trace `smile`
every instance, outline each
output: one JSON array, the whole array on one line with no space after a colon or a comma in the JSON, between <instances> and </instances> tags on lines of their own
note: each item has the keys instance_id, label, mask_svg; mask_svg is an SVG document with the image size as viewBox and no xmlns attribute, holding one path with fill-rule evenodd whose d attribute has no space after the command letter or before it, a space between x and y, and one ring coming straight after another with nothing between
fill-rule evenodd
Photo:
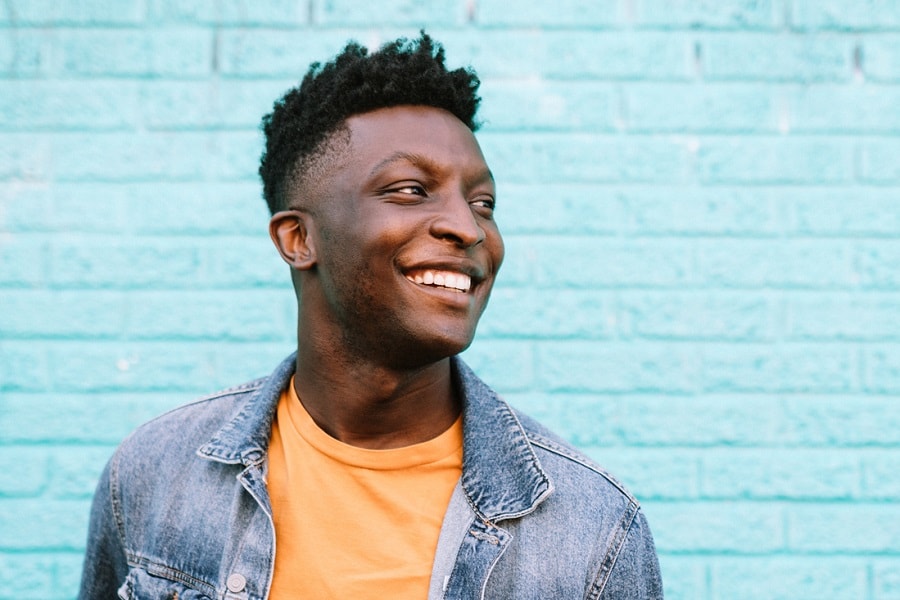
<instances>
[{"instance_id":1,"label":"smile","mask_svg":"<svg viewBox=\"0 0 900 600\"><path fill-rule=\"evenodd\" d=\"M416 284L443 288L462 293L468 292L471 287L471 277L466 274L457 272L437 270L425 270L404 275L408 280Z\"/></svg>"}]
</instances>

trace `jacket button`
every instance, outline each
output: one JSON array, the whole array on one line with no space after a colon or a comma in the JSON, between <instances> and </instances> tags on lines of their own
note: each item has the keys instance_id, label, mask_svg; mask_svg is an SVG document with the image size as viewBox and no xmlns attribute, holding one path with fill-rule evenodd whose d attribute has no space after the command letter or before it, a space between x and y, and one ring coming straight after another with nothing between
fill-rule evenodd
<instances>
[{"instance_id":1,"label":"jacket button","mask_svg":"<svg viewBox=\"0 0 900 600\"><path fill-rule=\"evenodd\" d=\"M246 585L246 580L244 576L237 573L235 573L230 575L227 579L226 584L227 588L230 592L237 593L243 591Z\"/></svg>"}]
</instances>

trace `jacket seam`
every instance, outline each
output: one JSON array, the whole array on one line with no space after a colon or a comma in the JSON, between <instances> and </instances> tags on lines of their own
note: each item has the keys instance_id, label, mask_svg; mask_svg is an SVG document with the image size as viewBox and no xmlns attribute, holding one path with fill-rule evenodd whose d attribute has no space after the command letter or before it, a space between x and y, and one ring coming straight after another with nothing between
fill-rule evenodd
<instances>
[{"instance_id":1,"label":"jacket seam","mask_svg":"<svg viewBox=\"0 0 900 600\"><path fill-rule=\"evenodd\" d=\"M598 600L604 590L621 551L627 541L628 534L633 524L639 508L636 502L631 502L628 506L616 529L616 534L613 539L606 554L600 564L591 584L585 596L585 600Z\"/></svg>"},{"instance_id":2,"label":"jacket seam","mask_svg":"<svg viewBox=\"0 0 900 600\"><path fill-rule=\"evenodd\" d=\"M601 476L616 488L621 494L627 498L629 502L638 506L640 505L637 499L630 494L626 488L611 475L588 459L560 444L554 442L547 438L531 432L526 432L529 440L534 445L552 453L572 461Z\"/></svg>"},{"instance_id":3,"label":"jacket seam","mask_svg":"<svg viewBox=\"0 0 900 600\"><path fill-rule=\"evenodd\" d=\"M110 462L108 489L110 507L115 524L116 530L123 553L128 553L126 539L126 535L123 510L119 496L118 471L119 454L117 451Z\"/></svg>"},{"instance_id":4,"label":"jacket seam","mask_svg":"<svg viewBox=\"0 0 900 600\"><path fill-rule=\"evenodd\" d=\"M216 597L218 593L216 586L169 566L149 559L137 553L129 552L127 555L129 563L136 568L142 569L151 576L161 578L183 584L205 595L212 597Z\"/></svg>"}]
</instances>

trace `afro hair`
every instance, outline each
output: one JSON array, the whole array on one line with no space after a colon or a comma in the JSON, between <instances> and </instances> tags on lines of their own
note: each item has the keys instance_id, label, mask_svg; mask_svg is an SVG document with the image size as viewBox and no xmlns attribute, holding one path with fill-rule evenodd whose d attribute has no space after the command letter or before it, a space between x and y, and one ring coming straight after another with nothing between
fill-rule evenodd
<instances>
[{"instance_id":1,"label":"afro hair","mask_svg":"<svg viewBox=\"0 0 900 600\"><path fill-rule=\"evenodd\" d=\"M348 117L378 109L401 105L422 105L443 109L453 114L473 132L480 125L474 120L480 100L477 94L480 81L470 67L447 71L443 47L423 31L416 40L402 38L386 44L371 55L366 48L352 41L331 61L325 64L313 63L299 86L291 89L275 104L272 112L264 117L262 123L266 144L259 168L265 199L272 214L288 207L289 185L295 175L302 177L305 166L318 153L323 151L329 137L341 128Z\"/></svg>"}]
</instances>

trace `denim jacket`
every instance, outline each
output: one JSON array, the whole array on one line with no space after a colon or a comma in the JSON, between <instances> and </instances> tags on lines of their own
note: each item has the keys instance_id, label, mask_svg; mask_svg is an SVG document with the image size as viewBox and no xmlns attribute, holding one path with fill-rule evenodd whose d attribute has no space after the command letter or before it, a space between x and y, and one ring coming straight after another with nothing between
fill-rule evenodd
<instances>
[{"instance_id":1,"label":"denim jacket","mask_svg":"<svg viewBox=\"0 0 900 600\"><path fill-rule=\"evenodd\" d=\"M268 596L277 546L266 484L266 454L276 405L294 370L295 358L291 355L269 377L226 390L170 412L142 426L123 443L106 466L94 499L80 599L99 599L234 600L262 600ZM455 357L452 370L463 402L464 451L462 473L446 512L433 567L428 599L662 599L660 574L651 534L637 501L604 471L534 421L514 411Z\"/></svg>"}]
</instances>

